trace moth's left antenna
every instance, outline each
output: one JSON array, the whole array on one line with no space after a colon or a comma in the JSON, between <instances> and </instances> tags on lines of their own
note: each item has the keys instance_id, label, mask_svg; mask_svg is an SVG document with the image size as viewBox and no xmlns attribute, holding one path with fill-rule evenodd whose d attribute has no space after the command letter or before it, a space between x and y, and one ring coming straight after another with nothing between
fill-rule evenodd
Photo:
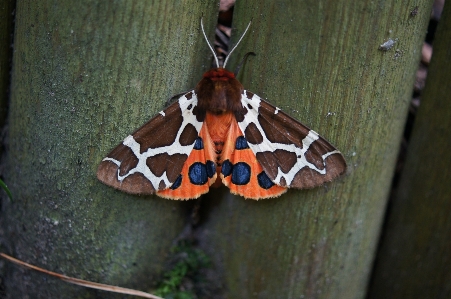
<instances>
[{"instance_id":1,"label":"moth's left antenna","mask_svg":"<svg viewBox=\"0 0 451 299\"><path fill-rule=\"evenodd\" d=\"M206 41L208 45L214 56L217 68L219 68L219 63L218 58L213 48L208 40L208 39L205 32L203 24L203 18L201 18L201 28Z\"/></svg>"}]
</instances>

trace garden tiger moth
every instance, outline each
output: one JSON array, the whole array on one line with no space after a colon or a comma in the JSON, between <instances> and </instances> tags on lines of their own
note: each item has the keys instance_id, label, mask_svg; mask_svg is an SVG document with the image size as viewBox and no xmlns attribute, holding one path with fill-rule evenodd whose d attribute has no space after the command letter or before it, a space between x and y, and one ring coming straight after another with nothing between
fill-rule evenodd
<instances>
[{"instance_id":1,"label":"garden tiger moth","mask_svg":"<svg viewBox=\"0 0 451 299\"><path fill-rule=\"evenodd\" d=\"M233 73L225 69L228 58L247 32L250 23L238 42L229 54L221 67L211 45L208 41L201 21L201 28L208 45L213 53L217 67L206 72L201 80L193 90L181 96L178 100L126 138L102 160L97 172L98 179L108 185L131 194L154 194L169 199L184 200L197 198L213 187L223 184L230 188L231 193L255 200L276 197L286 192L287 188L314 188L332 180L346 171L346 162L341 153L327 141L316 133L251 92L244 89Z\"/></svg>"}]
</instances>

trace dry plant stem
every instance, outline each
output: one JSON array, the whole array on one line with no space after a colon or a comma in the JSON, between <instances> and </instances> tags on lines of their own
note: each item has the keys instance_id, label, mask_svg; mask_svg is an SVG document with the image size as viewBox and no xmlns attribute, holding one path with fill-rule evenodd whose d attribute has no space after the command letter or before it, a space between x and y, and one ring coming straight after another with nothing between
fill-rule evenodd
<instances>
[{"instance_id":1,"label":"dry plant stem","mask_svg":"<svg viewBox=\"0 0 451 299\"><path fill-rule=\"evenodd\" d=\"M50 271L44 269L27 263L0 252L0 256L14 263L29 269L32 269L37 271L60 279L67 282L77 285L90 288L107 291L124 294L131 295L140 296L144 298L159 299L163 299L163 298L147 293L140 291L114 286L92 282L80 279L70 277L57 273Z\"/></svg>"}]
</instances>

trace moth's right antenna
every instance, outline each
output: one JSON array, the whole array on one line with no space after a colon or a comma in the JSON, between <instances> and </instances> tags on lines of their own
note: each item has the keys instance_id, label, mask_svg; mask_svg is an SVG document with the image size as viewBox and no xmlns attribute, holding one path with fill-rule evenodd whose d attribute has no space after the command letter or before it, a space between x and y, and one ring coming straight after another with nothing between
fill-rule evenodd
<instances>
[{"instance_id":1,"label":"moth's right antenna","mask_svg":"<svg viewBox=\"0 0 451 299\"><path fill-rule=\"evenodd\" d=\"M227 62L231 54L236 48L239 44L245 35L248 30L250 26L252 21L250 21L246 29L239 40L233 48L229 53L224 62L223 67L224 69L225 67Z\"/></svg>"}]
</instances>

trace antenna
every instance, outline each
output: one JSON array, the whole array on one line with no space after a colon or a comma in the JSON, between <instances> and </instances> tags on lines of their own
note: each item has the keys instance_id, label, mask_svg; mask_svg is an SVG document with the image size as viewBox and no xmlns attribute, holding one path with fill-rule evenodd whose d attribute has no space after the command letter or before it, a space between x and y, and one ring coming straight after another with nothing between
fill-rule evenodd
<instances>
[{"instance_id":1,"label":"antenna","mask_svg":"<svg viewBox=\"0 0 451 299\"><path fill-rule=\"evenodd\" d=\"M208 45L214 56L217 68L219 68L219 64L217 56L213 48L208 40L208 39L205 32L203 24L203 19L201 16L201 28L206 41Z\"/></svg>"},{"instance_id":2,"label":"antenna","mask_svg":"<svg viewBox=\"0 0 451 299\"><path fill-rule=\"evenodd\" d=\"M250 26L252 21L250 21L246 29L239 40L233 48L229 53L226 58L223 65L223 68L225 68L227 62L231 54L236 48L239 44L245 35L248 30Z\"/></svg>"}]
</instances>

